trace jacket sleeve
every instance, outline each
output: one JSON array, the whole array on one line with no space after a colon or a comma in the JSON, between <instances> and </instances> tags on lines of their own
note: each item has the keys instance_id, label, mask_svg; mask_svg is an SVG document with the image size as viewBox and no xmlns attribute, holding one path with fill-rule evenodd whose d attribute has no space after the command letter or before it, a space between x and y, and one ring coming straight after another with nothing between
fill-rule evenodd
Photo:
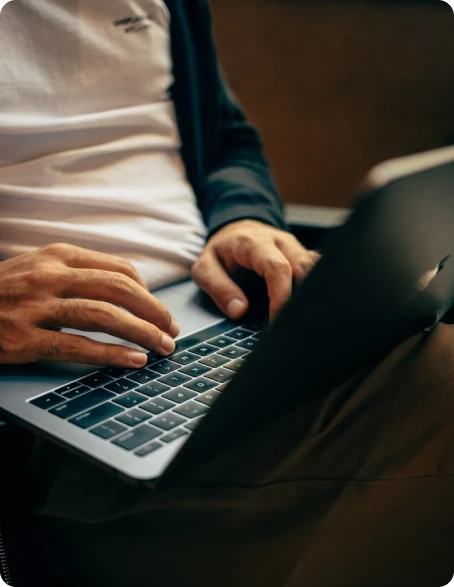
<instances>
[{"instance_id":1,"label":"jacket sleeve","mask_svg":"<svg viewBox=\"0 0 454 587\"><path fill-rule=\"evenodd\" d=\"M249 123L218 69L217 79L219 102L221 114L221 132L219 156L214 167L208 175L205 193L203 212L210 236L227 224L242 219L254 219L285 230L287 228L284 218L283 204L269 166L263 152L262 143L258 133Z\"/></svg>"}]
</instances>

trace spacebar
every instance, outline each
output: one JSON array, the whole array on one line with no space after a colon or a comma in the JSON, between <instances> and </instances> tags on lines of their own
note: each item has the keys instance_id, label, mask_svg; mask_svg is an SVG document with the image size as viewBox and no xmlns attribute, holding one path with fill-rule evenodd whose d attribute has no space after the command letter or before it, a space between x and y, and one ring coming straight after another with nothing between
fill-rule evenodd
<instances>
[{"instance_id":1,"label":"spacebar","mask_svg":"<svg viewBox=\"0 0 454 587\"><path fill-rule=\"evenodd\" d=\"M117 395L102 388L99 388L74 399L53 409L49 410L49 412L61 418L65 419L73 416L93 406L116 396Z\"/></svg>"}]
</instances>

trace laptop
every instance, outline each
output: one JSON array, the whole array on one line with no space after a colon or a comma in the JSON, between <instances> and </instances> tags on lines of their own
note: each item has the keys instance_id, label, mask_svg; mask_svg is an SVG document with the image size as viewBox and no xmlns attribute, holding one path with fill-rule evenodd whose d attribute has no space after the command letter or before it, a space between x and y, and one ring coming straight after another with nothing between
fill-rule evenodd
<instances>
[{"instance_id":1,"label":"laptop","mask_svg":"<svg viewBox=\"0 0 454 587\"><path fill-rule=\"evenodd\" d=\"M46 438L109 469L128 480L156 487L186 476L242 442L245 437L269 425L316 395L326 393L413 333L431 329L454 303L454 196L454 148L384 163L369 174L362 193L346 223L333 231L322 248L323 259L299 287L271 326L256 318L237 323L227 320L207 302L193 281L179 283L154 292L176 318L182 330L172 357L164 358L150 352L147 365L141 369L95 368L82 365L51 363L0 367L0 412ZM108 335L87 334L106 342L119 342Z\"/></svg>"}]
</instances>

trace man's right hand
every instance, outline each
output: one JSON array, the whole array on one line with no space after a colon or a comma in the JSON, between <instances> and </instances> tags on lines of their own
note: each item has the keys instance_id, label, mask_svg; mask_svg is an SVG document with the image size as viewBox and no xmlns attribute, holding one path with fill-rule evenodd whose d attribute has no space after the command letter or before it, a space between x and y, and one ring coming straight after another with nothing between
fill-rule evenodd
<instances>
[{"instance_id":1,"label":"man's right hand","mask_svg":"<svg viewBox=\"0 0 454 587\"><path fill-rule=\"evenodd\" d=\"M179 329L170 312L151 294L130 262L117 257L84 249L66 244L52 244L30 253L23 254L0 263L0 364L20 364L42 360L51 360L136 368L143 366L147 359L145 353L119 345L104 344L86 337L59 332L63 328L107 333L163 355L173 352L175 344L171 337L178 336Z\"/></svg>"}]
</instances>

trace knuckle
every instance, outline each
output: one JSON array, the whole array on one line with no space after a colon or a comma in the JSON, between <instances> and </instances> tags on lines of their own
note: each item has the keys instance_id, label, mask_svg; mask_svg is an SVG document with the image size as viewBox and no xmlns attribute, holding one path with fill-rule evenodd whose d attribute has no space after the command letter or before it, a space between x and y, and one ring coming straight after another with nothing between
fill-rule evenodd
<instances>
[{"instance_id":1,"label":"knuckle","mask_svg":"<svg viewBox=\"0 0 454 587\"><path fill-rule=\"evenodd\" d=\"M5 336L2 336L2 339L0 345L1 352L5 354L15 354L20 353L25 350L26 346L27 338L25 332L17 332L13 333L10 333Z\"/></svg>"},{"instance_id":2,"label":"knuckle","mask_svg":"<svg viewBox=\"0 0 454 587\"><path fill-rule=\"evenodd\" d=\"M237 246L241 248L249 248L255 245L257 239L256 239L254 235L250 234L246 234L242 233L237 236Z\"/></svg>"},{"instance_id":3,"label":"knuckle","mask_svg":"<svg viewBox=\"0 0 454 587\"><path fill-rule=\"evenodd\" d=\"M271 272L287 277L292 275L292 269L290 264L288 261L279 259L270 259L268 264Z\"/></svg>"},{"instance_id":4,"label":"knuckle","mask_svg":"<svg viewBox=\"0 0 454 587\"><path fill-rule=\"evenodd\" d=\"M70 252L74 250L75 246L62 242L58 242L47 245L40 250L47 255L54 256L61 258L65 258Z\"/></svg>"},{"instance_id":5,"label":"knuckle","mask_svg":"<svg viewBox=\"0 0 454 587\"><path fill-rule=\"evenodd\" d=\"M33 270L29 271L24 277L27 284L30 290L39 290L46 286L53 285L58 286L67 279L67 272L64 268L57 265L53 265L49 263L41 264Z\"/></svg>"},{"instance_id":6,"label":"knuckle","mask_svg":"<svg viewBox=\"0 0 454 587\"><path fill-rule=\"evenodd\" d=\"M87 315L87 310L83 304L76 304L72 301L68 301L63 303L60 309L59 315L60 321L64 324L72 324L83 320Z\"/></svg>"},{"instance_id":7,"label":"knuckle","mask_svg":"<svg viewBox=\"0 0 454 587\"><path fill-rule=\"evenodd\" d=\"M61 280L63 276L61 271L54 268L50 266L46 266L35 272L35 277L37 284L48 284L57 283Z\"/></svg>"},{"instance_id":8,"label":"knuckle","mask_svg":"<svg viewBox=\"0 0 454 587\"><path fill-rule=\"evenodd\" d=\"M120 266L125 273L136 276L138 273L134 266L126 259L124 259L120 257L118 257L119 266Z\"/></svg>"},{"instance_id":9,"label":"knuckle","mask_svg":"<svg viewBox=\"0 0 454 587\"><path fill-rule=\"evenodd\" d=\"M118 348L113 345L104 345L102 353L103 357L103 363L107 365L114 364L120 359L122 354L126 354L128 351L126 350L122 353Z\"/></svg>"},{"instance_id":10,"label":"knuckle","mask_svg":"<svg viewBox=\"0 0 454 587\"><path fill-rule=\"evenodd\" d=\"M114 319L114 309L109 303L105 302L100 302L90 308L86 308L86 318L90 314L93 321L97 324L103 325L110 322Z\"/></svg>"},{"instance_id":11,"label":"knuckle","mask_svg":"<svg viewBox=\"0 0 454 587\"><path fill-rule=\"evenodd\" d=\"M201 278L202 277L208 272L209 268L209 263L207 259L203 256L201 256L195 263L192 268L192 273L193 277L197 278Z\"/></svg>"},{"instance_id":12,"label":"knuckle","mask_svg":"<svg viewBox=\"0 0 454 587\"><path fill-rule=\"evenodd\" d=\"M67 339L64 350L66 355L71 359L76 359L81 356L83 348L84 343L89 339L82 336L75 336ZM62 344L59 347L59 352L61 353L63 349Z\"/></svg>"},{"instance_id":13,"label":"knuckle","mask_svg":"<svg viewBox=\"0 0 454 587\"><path fill-rule=\"evenodd\" d=\"M62 346L59 341L55 339L51 339L43 348L41 357L44 359L57 359L61 357L62 353Z\"/></svg>"},{"instance_id":14,"label":"knuckle","mask_svg":"<svg viewBox=\"0 0 454 587\"><path fill-rule=\"evenodd\" d=\"M116 289L124 293L131 293L133 289L133 283L131 279L125 275L120 273L113 273L111 277L110 276L111 281L111 285Z\"/></svg>"}]
</instances>

